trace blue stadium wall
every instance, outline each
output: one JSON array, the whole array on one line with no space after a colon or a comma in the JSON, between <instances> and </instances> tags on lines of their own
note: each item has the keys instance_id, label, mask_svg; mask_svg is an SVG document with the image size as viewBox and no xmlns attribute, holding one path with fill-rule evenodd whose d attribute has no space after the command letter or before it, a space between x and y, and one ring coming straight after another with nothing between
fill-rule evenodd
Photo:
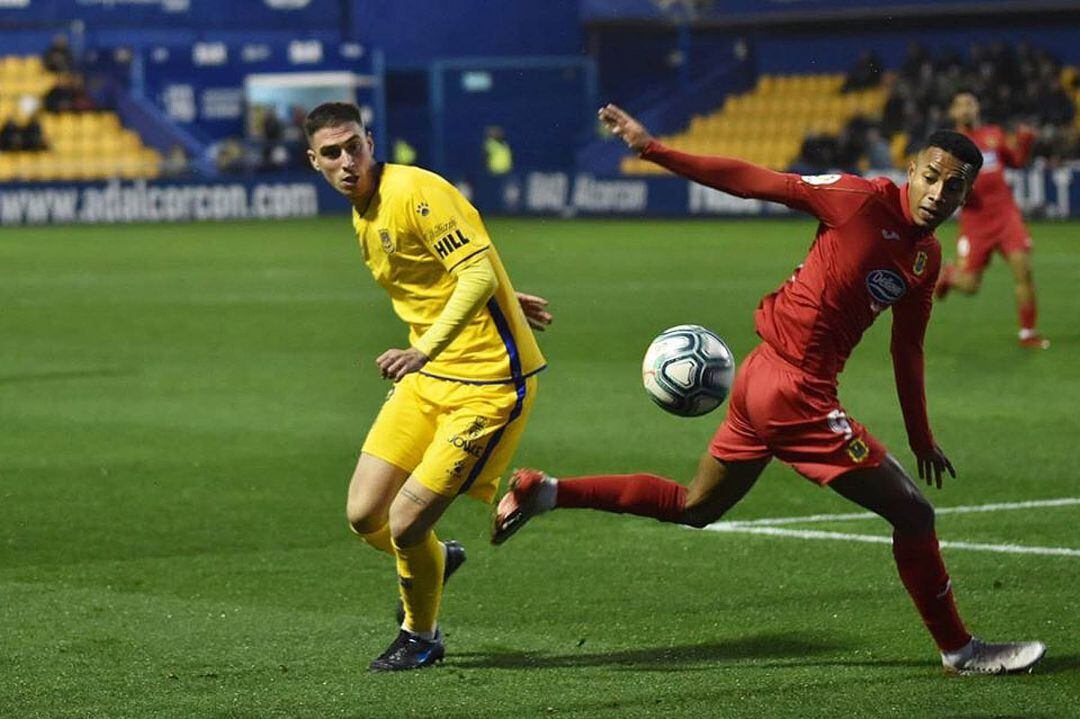
<instances>
[{"instance_id":1,"label":"blue stadium wall","mask_svg":"<svg viewBox=\"0 0 1080 719\"><path fill-rule=\"evenodd\" d=\"M145 181L90 184L0 185L0 226L290 218L330 214L344 215L350 209L346 201L313 173L307 177L263 175L255 177L214 181ZM534 172L485 181L463 188L482 212L491 215L570 217L759 217L786 216L792 213L781 205L734 197L678 178L604 178L559 172ZM1080 217L1080 168L1035 169L1007 172L1020 207L1030 216L1063 219ZM896 181L903 182L902 173L890 173Z\"/></svg>"}]
</instances>

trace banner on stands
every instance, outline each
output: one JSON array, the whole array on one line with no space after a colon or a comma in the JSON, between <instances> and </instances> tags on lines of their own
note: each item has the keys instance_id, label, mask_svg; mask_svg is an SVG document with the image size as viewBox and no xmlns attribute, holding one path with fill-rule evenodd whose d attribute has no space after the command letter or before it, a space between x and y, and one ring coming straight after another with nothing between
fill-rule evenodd
<instances>
[{"instance_id":1,"label":"banner on stands","mask_svg":"<svg viewBox=\"0 0 1080 719\"><path fill-rule=\"evenodd\" d=\"M313 216L323 212L345 212L348 204L322 180L293 181L288 178L259 180L246 179L215 182L181 181L115 181L103 184L0 185L0 225L80 224L252 219L276 219Z\"/></svg>"},{"instance_id":2,"label":"banner on stands","mask_svg":"<svg viewBox=\"0 0 1080 719\"><path fill-rule=\"evenodd\" d=\"M587 174L572 174L561 172L532 172L521 176L479 181L470 187L473 201L481 211L494 214L554 215L566 217L580 215L634 215L702 217L715 216L768 216L790 214L790 209L778 204L736 197L675 177L630 177L600 178ZM1080 168L1013 170L1006 173L1020 208L1025 214L1050 218L1080 217ZM889 176L898 183L904 183L904 173L897 171L867 173L871 176Z\"/></svg>"},{"instance_id":3,"label":"banner on stands","mask_svg":"<svg viewBox=\"0 0 1080 719\"><path fill-rule=\"evenodd\" d=\"M253 219L275 219L347 213L349 204L328 184L308 174L286 173L215 181L186 180L122 181L91 184L0 184L0 226ZM789 208L773 203L740 198L674 177L598 177L557 172L533 172L528 174L459 185L482 212L493 215L552 216L760 217L793 215ZM1013 171L1007 174L1021 209L1029 216L1064 219L1080 217L1080 167ZM903 182L903 173L876 173L891 174L896 181Z\"/></svg>"}]
</instances>

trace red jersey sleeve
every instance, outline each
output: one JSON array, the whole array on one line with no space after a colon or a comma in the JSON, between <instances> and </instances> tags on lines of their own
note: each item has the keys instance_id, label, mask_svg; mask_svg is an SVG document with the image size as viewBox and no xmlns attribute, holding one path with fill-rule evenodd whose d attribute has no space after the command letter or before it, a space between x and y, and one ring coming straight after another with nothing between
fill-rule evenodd
<instances>
[{"instance_id":1,"label":"red jersey sleeve","mask_svg":"<svg viewBox=\"0 0 1080 719\"><path fill-rule=\"evenodd\" d=\"M929 423L925 390L924 356L923 343L932 308L933 290L940 265L940 254L934 267L930 268L929 279L921 284L915 292L893 306L893 316L891 348L897 392L911 448L917 452L929 450L934 447L934 439Z\"/></svg>"},{"instance_id":2,"label":"red jersey sleeve","mask_svg":"<svg viewBox=\"0 0 1080 719\"><path fill-rule=\"evenodd\" d=\"M872 183L857 176L838 174L806 176L778 172L733 158L694 155L673 150L654 140L647 145L641 157L700 184L737 196L781 203L793 209L809 213L828 225L837 226L849 220L877 190Z\"/></svg>"},{"instance_id":3,"label":"red jersey sleeve","mask_svg":"<svg viewBox=\"0 0 1080 719\"><path fill-rule=\"evenodd\" d=\"M1002 161L1006 166L1013 168L1022 168L1027 164L1036 136L1030 131L1021 130L1016 133L1015 142L1009 144L1003 134L999 150Z\"/></svg>"}]
</instances>

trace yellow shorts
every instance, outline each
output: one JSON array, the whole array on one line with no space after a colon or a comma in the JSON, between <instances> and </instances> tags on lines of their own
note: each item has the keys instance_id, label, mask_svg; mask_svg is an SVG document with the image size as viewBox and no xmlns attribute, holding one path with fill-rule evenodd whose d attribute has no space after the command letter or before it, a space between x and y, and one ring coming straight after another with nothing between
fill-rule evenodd
<instances>
[{"instance_id":1,"label":"yellow shorts","mask_svg":"<svg viewBox=\"0 0 1080 719\"><path fill-rule=\"evenodd\" d=\"M535 375L516 383L494 384L469 384L411 373L392 388L365 440L362 451L408 471L430 490L447 497L465 494L490 503L496 495L501 474L506 470L519 442L536 396L537 380Z\"/></svg>"}]
</instances>

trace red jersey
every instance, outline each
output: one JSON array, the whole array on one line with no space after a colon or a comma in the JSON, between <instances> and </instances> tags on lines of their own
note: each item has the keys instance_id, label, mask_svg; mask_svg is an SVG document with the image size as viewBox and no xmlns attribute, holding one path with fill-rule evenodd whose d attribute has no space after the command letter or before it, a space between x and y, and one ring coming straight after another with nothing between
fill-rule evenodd
<instances>
[{"instance_id":1,"label":"red jersey","mask_svg":"<svg viewBox=\"0 0 1080 719\"><path fill-rule=\"evenodd\" d=\"M888 308L893 312L892 350L897 388L910 441L915 449L932 449L933 441L926 414L923 369L923 342L932 304L932 295L941 263L941 247L930 231L914 224L908 206L906 186L898 187L886 178L871 180L840 174L809 177L780 173L732 159L694 156L671 150L654 141L642 152L642 157L695 181L735 195L783 203L791 208L812 214L820 220L816 238L805 261L779 289L763 298L755 314L756 331L783 359L807 374L834 382L852 350L878 315Z\"/></svg>"},{"instance_id":2,"label":"red jersey","mask_svg":"<svg viewBox=\"0 0 1080 719\"><path fill-rule=\"evenodd\" d=\"M996 125L983 125L969 131L961 129L979 148L983 156L983 165L970 196L961 213L961 234L974 239L998 239L1003 232L1022 220L1011 190L1006 181L1004 171L1006 167L1016 168L1023 167L1027 162L1034 139L1032 133L1018 133L1016 146L1008 145L1003 129Z\"/></svg>"}]
</instances>

